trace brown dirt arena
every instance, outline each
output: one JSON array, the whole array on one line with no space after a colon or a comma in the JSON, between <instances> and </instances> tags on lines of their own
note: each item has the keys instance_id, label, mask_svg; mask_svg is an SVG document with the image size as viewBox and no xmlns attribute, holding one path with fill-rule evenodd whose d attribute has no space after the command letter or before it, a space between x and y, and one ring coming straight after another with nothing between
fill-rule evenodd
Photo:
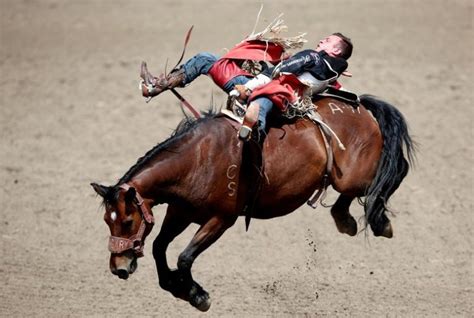
<instances>
[{"instance_id":1,"label":"brown dirt arena","mask_svg":"<svg viewBox=\"0 0 474 318\"><path fill-rule=\"evenodd\" d=\"M194 277L209 291L213 301L210 311L203 314L159 288L151 250L151 241L158 232L165 207L154 208L157 220L136 273L127 281L119 280L108 271L107 228L102 219L103 210L89 183L94 181L112 185L148 150L168 136L183 116L176 100L169 92L145 105L137 88L140 61L146 60L152 72L163 71L167 57L171 68L181 53L185 33L191 24L195 26L186 57L201 51L222 53L251 32L261 3L252 1L117 1L1 0L0 5L0 135L0 233L1 237L0 258L0 316L14 317L322 317L473 317L473 110L473 2L468 0L393 1L265 1L258 30L283 11L290 35L308 31L308 49L320 38L335 31L350 34L356 46L350 62L351 79L342 79L345 87L357 93L372 93L397 106L406 117L419 147L418 163L390 202L397 215L392 218L396 236L390 240L365 236L363 232L354 238L339 234L327 209L303 207L283 218L254 222L246 233L243 218L195 262ZM207 110L213 94L215 106L224 105L225 97L208 78L202 78L180 92L202 110ZM169 259L172 264L197 229L196 225L189 229L170 246ZM354 203L352 213L361 219L363 210ZM336 198L333 191L326 202Z\"/></svg>"}]
</instances>

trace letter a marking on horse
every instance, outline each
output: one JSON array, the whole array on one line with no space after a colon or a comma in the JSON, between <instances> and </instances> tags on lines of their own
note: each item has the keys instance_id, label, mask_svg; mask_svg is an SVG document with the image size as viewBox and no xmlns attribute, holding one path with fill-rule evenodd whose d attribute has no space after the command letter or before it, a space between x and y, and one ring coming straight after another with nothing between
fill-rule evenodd
<instances>
[{"instance_id":1,"label":"letter a marking on horse","mask_svg":"<svg viewBox=\"0 0 474 318\"><path fill-rule=\"evenodd\" d=\"M328 104L328 105L330 108L333 114L334 114L339 111L339 112L344 113L344 111L336 104L331 102L329 103Z\"/></svg>"}]
</instances>

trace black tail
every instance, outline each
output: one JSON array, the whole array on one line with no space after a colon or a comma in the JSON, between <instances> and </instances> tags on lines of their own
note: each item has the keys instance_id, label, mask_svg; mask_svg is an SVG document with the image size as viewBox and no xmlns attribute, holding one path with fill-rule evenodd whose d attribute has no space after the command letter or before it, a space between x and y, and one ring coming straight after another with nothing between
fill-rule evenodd
<instances>
[{"instance_id":1,"label":"black tail","mask_svg":"<svg viewBox=\"0 0 474 318\"><path fill-rule=\"evenodd\" d=\"M410 166L414 161L415 144L409 135L406 122L402 114L393 106L370 95L362 95L360 98L361 103L366 109L370 110L378 122L383 138L383 148L376 175L371 185L367 190L364 206L366 218L376 236L381 235L388 221L386 214L387 208L386 204L390 197L399 186L407 174Z\"/></svg>"}]
</instances>

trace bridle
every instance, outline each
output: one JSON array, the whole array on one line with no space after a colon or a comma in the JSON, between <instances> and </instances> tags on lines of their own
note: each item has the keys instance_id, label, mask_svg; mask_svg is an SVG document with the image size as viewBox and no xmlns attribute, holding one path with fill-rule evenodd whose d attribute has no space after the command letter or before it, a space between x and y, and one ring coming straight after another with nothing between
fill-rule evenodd
<instances>
[{"instance_id":1,"label":"bridle","mask_svg":"<svg viewBox=\"0 0 474 318\"><path fill-rule=\"evenodd\" d=\"M128 250L132 250L136 257L142 257L145 255L143 253L145 234L148 226L149 228L147 233L150 233L154 225L154 218L150 208L145 204L143 199L140 194L136 191L134 202L138 205L141 216L141 222L138 231L133 235L128 238L123 238L110 235L109 239L108 250L113 254L118 254ZM127 191L131 188L129 184L124 183L118 187Z\"/></svg>"}]
</instances>

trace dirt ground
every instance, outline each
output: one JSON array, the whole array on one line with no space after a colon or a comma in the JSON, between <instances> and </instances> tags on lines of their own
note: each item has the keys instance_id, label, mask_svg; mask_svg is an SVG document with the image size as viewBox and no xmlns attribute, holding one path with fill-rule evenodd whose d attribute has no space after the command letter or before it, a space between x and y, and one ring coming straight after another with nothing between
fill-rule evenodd
<instances>
[{"instance_id":1,"label":"dirt ground","mask_svg":"<svg viewBox=\"0 0 474 318\"><path fill-rule=\"evenodd\" d=\"M349 66L355 77L342 80L345 87L360 94L372 93L397 106L407 119L414 139L419 143L418 162L390 202L397 215L392 220L396 236L390 240L363 234L353 237L339 234L327 209L304 206L286 217L263 221L253 221L247 233L242 219L196 261L193 276L209 291L213 301L210 311L204 314L159 288L151 250L152 239L158 233L165 206L153 209L158 222L148 240L138 270L125 282L108 272L108 229L102 219L103 209L89 182L113 184L148 150L168 136L183 116L176 100L169 92L145 105L137 88L139 65L145 59L154 73L164 70L166 58L170 68L178 60L187 28L195 26L186 57L201 51L222 53L251 32L261 3L250 1L118 1L0 0L0 139L0 240L0 316L9 317L149 317L473 317L473 109L473 2L468 0L395 1L265 1L258 31L282 11L291 36L307 31L308 48L325 35L338 31L348 34L356 45ZM215 105L224 105L225 97L208 78L202 78L180 92L203 111L207 109L213 95ZM194 226L173 242L168 254L171 265L198 227ZM364 214L356 203L351 210L358 219ZM336 198L331 191L327 203Z\"/></svg>"}]
</instances>

